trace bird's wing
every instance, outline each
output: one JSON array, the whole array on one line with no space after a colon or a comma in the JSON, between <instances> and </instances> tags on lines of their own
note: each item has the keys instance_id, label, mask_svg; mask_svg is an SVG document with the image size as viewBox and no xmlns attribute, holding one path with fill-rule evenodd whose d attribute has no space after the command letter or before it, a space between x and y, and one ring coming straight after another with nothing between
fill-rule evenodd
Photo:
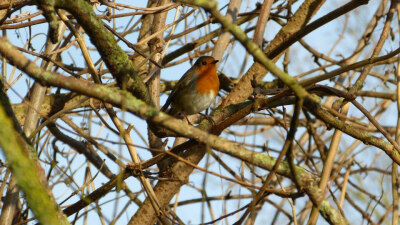
<instances>
[{"instance_id":1,"label":"bird's wing","mask_svg":"<svg viewBox=\"0 0 400 225\"><path fill-rule=\"evenodd\" d=\"M165 112L175 97L178 90L179 90L183 87L189 85L190 81L194 80L192 79L194 78L190 76L195 76L195 73L191 73L192 70L190 68L181 78L173 89L171 93L165 103L161 109L161 111Z\"/></svg>"}]
</instances>

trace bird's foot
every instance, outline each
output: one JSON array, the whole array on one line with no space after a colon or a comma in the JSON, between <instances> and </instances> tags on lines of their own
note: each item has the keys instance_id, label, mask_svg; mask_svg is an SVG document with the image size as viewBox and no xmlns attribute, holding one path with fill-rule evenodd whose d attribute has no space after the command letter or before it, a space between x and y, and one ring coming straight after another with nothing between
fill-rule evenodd
<instances>
[{"instance_id":1,"label":"bird's foot","mask_svg":"<svg viewBox=\"0 0 400 225\"><path fill-rule=\"evenodd\" d=\"M199 113L201 115L210 122L210 123L213 127L215 125L215 121L208 115L207 114Z\"/></svg>"}]
</instances>

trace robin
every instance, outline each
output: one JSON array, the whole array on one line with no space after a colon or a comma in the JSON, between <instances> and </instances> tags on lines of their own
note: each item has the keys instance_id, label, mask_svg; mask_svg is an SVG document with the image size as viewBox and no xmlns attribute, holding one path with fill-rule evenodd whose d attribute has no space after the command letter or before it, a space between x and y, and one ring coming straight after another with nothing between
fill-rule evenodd
<instances>
[{"instance_id":1,"label":"robin","mask_svg":"<svg viewBox=\"0 0 400 225\"><path fill-rule=\"evenodd\" d=\"M170 104L171 108L168 113L173 116L178 116L181 112L184 116L199 113L208 108L216 97L219 90L219 81L216 64L219 61L210 56L201 56L195 63L181 78L176 85L169 96L161 111L165 112Z\"/></svg>"}]
</instances>

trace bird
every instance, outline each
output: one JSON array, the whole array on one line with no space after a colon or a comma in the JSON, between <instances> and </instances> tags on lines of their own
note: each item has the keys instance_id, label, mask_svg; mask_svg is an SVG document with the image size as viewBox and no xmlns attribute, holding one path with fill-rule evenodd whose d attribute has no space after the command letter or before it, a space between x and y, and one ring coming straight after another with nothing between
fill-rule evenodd
<instances>
[{"instance_id":1,"label":"bird","mask_svg":"<svg viewBox=\"0 0 400 225\"><path fill-rule=\"evenodd\" d=\"M217 64L219 61L210 56L202 56L197 59L195 63L181 78L174 87L165 103L161 109L161 111L166 112L175 117L183 115L187 119L186 115L191 115L199 113L208 108L215 99L219 91L219 79L217 73ZM171 104L171 109L167 112L167 110Z\"/></svg>"}]
</instances>

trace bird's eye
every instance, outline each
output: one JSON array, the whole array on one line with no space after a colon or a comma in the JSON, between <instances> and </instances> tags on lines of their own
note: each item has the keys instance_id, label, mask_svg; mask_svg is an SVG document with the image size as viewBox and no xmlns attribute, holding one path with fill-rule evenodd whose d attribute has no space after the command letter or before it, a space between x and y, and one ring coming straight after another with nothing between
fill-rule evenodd
<instances>
[{"instance_id":1,"label":"bird's eye","mask_svg":"<svg viewBox=\"0 0 400 225\"><path fill-rule=\"evenodd\" d=\"M208 63L204 61L200 64L205 65Z\"/></svg>"}]
</instances>

